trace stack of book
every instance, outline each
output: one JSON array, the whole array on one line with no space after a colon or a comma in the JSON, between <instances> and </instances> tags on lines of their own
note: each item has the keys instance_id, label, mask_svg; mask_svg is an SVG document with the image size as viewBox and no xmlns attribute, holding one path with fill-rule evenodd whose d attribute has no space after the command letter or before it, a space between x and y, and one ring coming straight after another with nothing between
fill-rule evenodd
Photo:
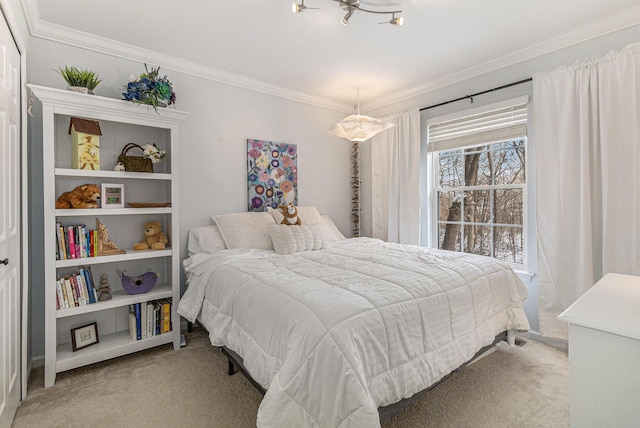
<instances>
[{"instance_id":1,"label":"stack of book","mask_svg":"<svg viewBox=\"0 0 640 428\"><path fill-rule=\"evenodd\" d=\"M96 303L98 300L90 269L87 267L82 267L78 273L73 273L60 278L56 282L56 309L66 309Z\"/></svg>"},{"instance_id":2,"label":"stack of book","mask_svg":"<svg viewBox=\"0 0 640 428\"><path fill-rule=\"evenodd\" d=\"M56 225L56 239L57 243L56 250L56 260L63 260L98 256L98 235L96 230L88 230L85 225L63 226L58 222Z\"/></svg>"},{"instance_id":3,"label":"stack of book","mask_svg":"<svg viewBox=\"0 0 640 428\"><path fill-rule=\"evenodd\" d=\"M130 305L129 320L129 329L132 340L139 340L162 334L172 330L171 315L171 298L139 303Z\"/></svg>"}]
</instances>

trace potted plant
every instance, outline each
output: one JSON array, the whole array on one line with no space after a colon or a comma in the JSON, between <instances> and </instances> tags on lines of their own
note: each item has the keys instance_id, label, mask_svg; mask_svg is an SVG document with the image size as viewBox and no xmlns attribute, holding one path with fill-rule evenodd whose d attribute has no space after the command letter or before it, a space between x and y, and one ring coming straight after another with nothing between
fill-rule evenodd
<instances>
[{"instance_id":1,"label":"potted plant","mask_svg":"<svg viewBox=\"0 0 640 428\"><path fill-rule=\"evenodd\" d=\"M159 72L160 67L150 68L150 70L145 63L145 68L146 72L141 74L137 79L134 75L130 76L129 81L124 88L126 90L122 94L124 100L130 101L139 104L144 104L152 106L157 113L157 107L163 107L175 103L175 94L172 85L167 76L160 76Z\"/></svg>"},{"instance_id":2,"label":"potted plant","mask_svg":"<svg viewBox=\"0 0 640 428\"><path fill-rule=\"evenodd\" d=\"M67 83L68 85L67 89L72 91L93 94L93 90L102 80L96 72L90 70L72 66L66 66L63 68L59 67L58 71Z\"/></svg>"}]
</instances>

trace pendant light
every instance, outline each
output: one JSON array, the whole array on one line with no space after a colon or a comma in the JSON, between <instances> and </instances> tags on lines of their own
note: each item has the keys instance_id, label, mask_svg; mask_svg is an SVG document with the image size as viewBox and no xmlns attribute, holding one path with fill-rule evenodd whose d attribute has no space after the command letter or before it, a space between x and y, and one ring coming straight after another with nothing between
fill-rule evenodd
<instances>
[{"instance_id":1,"label":"pendant light","mask_svg":"<svg viewBox=\"0 0 640 428\"><path fill-rule=\"evenodd\" d=\"M354 142L362 142L367 140L379 133L394 126L394 124L364 115L360 115L359 102L359 89L358 87L357 98L357 114L348 116L333 126L328 132L337 137L345 139Z\"/></svg>"},{"instance_id":2,"label":"pendant light","mask_svg":"<svg viewBox=\"0 0 640 428\"><path fill-rule=\"evenodd\" d=\"M360 115L359 104L359 89L358 87L356 104L357 110L357 114L348 116L339 122L330 129L329 133L337 137L345 139L352 142L351 158L352 174L351 180L352 196L351 200L352 204L351 214L352 232L353 237L360 237L360 207L359 202L360 190L359 167L359 142L363 142L371 138L381 132L396 125L389 122L384 122L378 119L363 115Z\"/></svg>"}]
</instances>

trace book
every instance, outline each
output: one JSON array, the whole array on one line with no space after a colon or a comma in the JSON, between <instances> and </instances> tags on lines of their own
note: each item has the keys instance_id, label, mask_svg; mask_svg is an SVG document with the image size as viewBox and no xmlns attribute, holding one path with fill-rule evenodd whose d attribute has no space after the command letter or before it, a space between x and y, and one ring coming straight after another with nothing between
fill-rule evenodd
<instances>
[{"instance_id":1,"label":"book","mask_svg":"<svg viewBox=\"0 0 640 428\"><path fill-rule=\"evenodd\" d=\"M93 302L92 302L89 294L89 290L86 283L84 276L81 272L76 276L79 287L81 290L85 304L95 303Z\"/></svg>"},{"instance_id":2,"label":"book","mask_svg":"<svg viewBox=\"0 0 640 428\"><path fill-rule=\"evenodd\" d=\"M73 290L77 296L78 306L82 306L86 305L80 284L78 284L77 279L77 275L71 275L70 278L73 288Z\"/></svg>"},{"instance_id":3,"label":"book","mask_svg":"<svg viewBox=\"0 0 640 428\"><path fill-rule=\"evenodd\" d=\"M97 301L96 293L91 280L90 281L89 273L86 267L81 267L80 269L80 273L83 278L84 284L86 288L89 301L89 303L96 303Z\"/></svg>"},{"instance_id":4,"label":"book","mask_svg":"<svg viewBox=\"0 0 640 428\"><path fill-rule=\"evenodd\" d=\"M136 340L141 340L141 320L140 315L141 317L140 310L140 303L137 303L133 305L134 307L134 311L136 323Z\"/></svg>"},{"instance_id":5,"label":"book","mask_svg":"<svg viewBox=\"0 0 640 428\"><path fill-rule=\"evenodd\" d=\"M77 281L77 275L74 274L70 276L71 283L78 298L79 307L80 306L84 306L85 304L84 300L84 296L80 287Z\"/></svg>"},{"instance_id":6,"label":"book","mask_svg":"<svg viewBox=\"0 0 640 428\"><path fill-rule=\"evenodd\" d=\"M92 291L94 298L95 302L98 302L98 296L93 278L91 267L92 266L84 266L84 270L86 274L87 280Z\"/></svg>"},{"instance_id":7,"label":"book","mask_svg":"<svg viewBox=\"0 0 640 428\"><path fill-rule=\"evenodd\" d=\"M63 226L61 226L61 238L63 242L63 247L64 255L65 255L64 259L69 259L70 257L69 245L68 241L66 228Z\"/></svg>"},{"instance_id":8,"label":"book","mask_svg":"<svg viewBox=\"0 0 640 428\"><path fill-rule=\"evenodd\" d=\"M68 304L65 300L62 290L61 281L59 278L56 282L56 293L58 301L59 302L58 309L63 309L68 308Z\"/></svg>"},{"instance_id":9,"label":"book","mask_svg":"<svg viewBox=\"0 0 640 428\"><path fill-rule=\"evenodd\" d=\"M94 253L93 236L94 231L93 230L89 230L87 233L87 244L89 255L89 257L94 257L95 255Z\"/></svg>"},{"instance_id":10,"label":"book","mask_svg":"<svg viewBox=\"0 0 640 428\"><path fill-rule=\"evenodd\" d=\"M62 298L64 301L64 306L65 308L69 308L70 306L66 291L66 287L64 283L64 279L59 279L57 283L57 285L60 289L63 296Z\"/></svg>"},{"instance_id":11,"label":"book","mask_svg":"<svg viewBox=\"0 0 640 428\"><path fill-rule=\"evenodd\" d=\"M64 283L66 290L67 298L69 302L69 306L72 307L78 306L75 294L73 291L70 280L68 276L67 275L64 279Z\"/></svg>"},{"instance_id":12,"label":"book","mask_svg":"<svg viewBox=\"0 0 640 428\"><path fill-rule=\"evenodd\" d=\"M75 251L75 258L80 258L80 245L81 243L78 231L78 226L72 226L73 233L74 237Z\"/></svg>"},{"instance_id":13,"label":"book","mask_svg":"<svg viewBox=\"0 0 640 428\"><path fill-rule=\"evenodd\" d=\"M129 325L129 330L130 336L132 340L138 340L137 337L136 318L135 313L134 313L132 308L130 308L130 311L128 315Z\"/></svg>"},{"instance_id":14,"label":"book","mask_svg":"<svg viewBox=\"0 0 640 428\"><path fill-rule=\"evenodd\" d=\"M161 306L159 302L155 301L154 302L154 329L155 335L160 335L161 333L162 320L161 315Z\"/></svg>"},{"instance_id":15,"label":"book","mask_svg":"<svg viewBox=\"0 0 640 428\"><path fill-rule=\"evenodd\" d=\"M60 224L58 221L56 224L56 245L57 243L56 249L57 247L56 259L59 260L64 259L64 253L62 249L62 243L60 231Z\"/></svg>"},{"instance_id":16,"label":"book","mask_svg":"<svg viewBox=\"0 0 640 428\"><path fill-rule=\"evenodd\" d=\"M147 336L148 338L154 336L155 331L154 330L153 325L154 321L153 304L152 302L146 302L145 304L147 307Z\"/></svg>"},{"instance_id":17,"label":"book","mask_svg":"<svg viewBox=\"0 0 640 428\"><path fill-rule=\"evenodd\" d=\"M69 244L69 247L70 259L75 259L75 245L73 227L69 226L68 228L67 226L67 236Z\"/></svg>"},{"instance_id":18,"label":"book","mask_svg":"<svg viewBox=\"0 0 640 428\"><path fill-rule=\"evenodd\" d=\"M138 304L140 305L141 329L141 338L143 339L147 338L147 306L145 302Z\"/></svg>"},{"instance_id":19,"label":"book","mask_svg":"<svg viewBox=\"0 0 640 428\"><path fill-rule=\"evenodd\" d=\"M86 241L84 231L84 225L79 225L75 227L78 239L79 257L77 258L84 258L86 257L85 250L85 243Z\"/></svg>"},{"instance_id":20,"label":"book","mask_svg":"<svg viewBox=\"0 0 640 428\"><path fill-rule=\"evenodd\" d=\"M163 333L171 331L171 303L170 299L162 299L162 312L163 326L162 331Z\"/></svg>"}]
</instances>

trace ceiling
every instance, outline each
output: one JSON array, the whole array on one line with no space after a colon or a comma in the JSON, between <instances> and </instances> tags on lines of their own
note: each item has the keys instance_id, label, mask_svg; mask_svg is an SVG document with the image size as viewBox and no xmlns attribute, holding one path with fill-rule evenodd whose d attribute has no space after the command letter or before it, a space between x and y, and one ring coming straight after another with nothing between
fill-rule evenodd
<instances>
[{"instance_id":1,"label":"ceiling","mask_svg":"<svg viewBox=\"0 0 640 428\"><path fill-rule=\"evenodd\" d=\"M640 6L636 0L362 0L362 7L377 10L402 9L405 26L379 25L387 16L355 11L347 28L339 23L344 11L333 0L305 0L306 6L320 8L295 14L290 10L293 0L171 1L110 0L106 1L67 0L23 0L32 31L46 33L50 39L60 34L77 45L87 44L99 49L114 41L123 54L137 51L146 61L182 71L307 101L348 112L353 107L358 86L363 110L379 107L434 88L472 77L635 24L640 22ZM83 32L101 36L92 41Z\"/></svg>"}]
</instances>

